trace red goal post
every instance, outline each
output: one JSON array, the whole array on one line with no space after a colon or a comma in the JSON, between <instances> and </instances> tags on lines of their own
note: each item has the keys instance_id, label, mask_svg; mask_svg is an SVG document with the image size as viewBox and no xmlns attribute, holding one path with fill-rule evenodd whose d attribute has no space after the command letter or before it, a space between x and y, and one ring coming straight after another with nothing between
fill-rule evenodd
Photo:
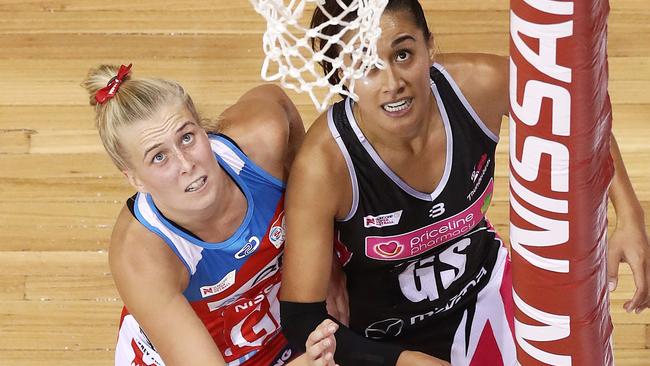
<instances>
[{"instance_id":1,"label":"red goal post","mask_svg":"<svg viewBox=\"0 0 650 366\"><path fill-rule=\"evenodd\" d=\"M612 324L610 319L606 272L607 189L614 173L609 151L611 128L611 107L608 93L607 32L608 2L600 0L557 1L551 0L511 0L510 29L510 210L515 312L515 329L518 362L522 365L613 365L611 342Z\"/></svg>"}]
</instances>

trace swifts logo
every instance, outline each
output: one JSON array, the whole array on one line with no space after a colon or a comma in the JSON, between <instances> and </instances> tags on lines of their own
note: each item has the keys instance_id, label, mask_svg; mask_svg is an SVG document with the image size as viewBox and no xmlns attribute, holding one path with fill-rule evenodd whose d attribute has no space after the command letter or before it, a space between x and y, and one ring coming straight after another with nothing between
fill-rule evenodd
<instances>
[{"instance_id":1,"label":"swifts logo","mask_svg":"<svg viewBox=\"0 0 650 366\"><path fill-rule=\"evenodd\" d=\"M251 236L253 237L250 237L247 243L235 254L235 258L238 259L242 259L251 254L259 247L260 241L256 236Z\"/></svg>"}]
</instances>

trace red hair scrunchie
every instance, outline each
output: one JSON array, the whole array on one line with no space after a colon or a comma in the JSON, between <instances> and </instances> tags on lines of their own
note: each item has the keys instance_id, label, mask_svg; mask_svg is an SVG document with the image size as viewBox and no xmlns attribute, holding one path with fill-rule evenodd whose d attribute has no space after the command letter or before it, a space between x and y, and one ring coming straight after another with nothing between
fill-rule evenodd
<instances>
[{"instance_id":1,"label":"red hair scrunchie","mask_svg":"<svg viewBox=\"0 0 650 366\"><path fill-rule=\"evenodd\" d=\"M129 66L121 65L117 75L110 80L107 84L107 86L97 91L95 99L98 103L102 104L113 97L115 95L124 79L130 71L132 64L127 65Z\"/></svg>"}]
</instances>

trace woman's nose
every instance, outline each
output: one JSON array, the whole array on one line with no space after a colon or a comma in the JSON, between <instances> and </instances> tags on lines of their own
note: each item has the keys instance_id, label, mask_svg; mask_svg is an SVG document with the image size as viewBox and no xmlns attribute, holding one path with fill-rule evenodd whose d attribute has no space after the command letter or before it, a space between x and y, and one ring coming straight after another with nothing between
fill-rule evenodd
<instances>
[{"instance_id":1,"label":"woman's nose","mask_svg":"<svg viewBox=\"0 0 650 366\"><path fill-rule=\"evenodd\" d=\"M183 173L190 173L194 166L194 162L192 158L191 159L191 155L181 150L179 150L175 153L177 158L180 163L181 171Z\"/></svg>"},{"instance_id":2,"label":"woman's nose","mask_svg":"<svg viewBox=\"0 0 650 366\"><path fill-rule=\"evenodd\" d=\"M405 84L403 79L398 71L394 67L388 66L381 72L384 74L384 83L383 88L386 93L399 94L403 89Z\"/></svg>"}]
</instances>

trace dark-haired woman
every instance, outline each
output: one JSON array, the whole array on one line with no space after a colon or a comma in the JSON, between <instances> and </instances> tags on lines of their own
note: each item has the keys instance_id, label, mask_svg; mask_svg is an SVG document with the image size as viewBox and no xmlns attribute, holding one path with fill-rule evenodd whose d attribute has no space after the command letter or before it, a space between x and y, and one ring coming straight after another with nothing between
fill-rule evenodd
<instances>
[{"instance_id":1,"label":"dark-haired woman","mask_svg":"<svg viewBox=\"0 0 650 366\"><path fill-rule=\"evenodd\" d=\"M437 365L442 364L495 366L516 364L510 263L508 251L485 216L492 196L496 146L502 118L508 113L508 60L502 57L479 54L434 55L434 44L421 7L416 0L390 0L382 16L378 52L387 67L373 70L355 85L358 103L348 98L334 105L312 125L294 163L287 194L287 241L280 298L283 330L290 342L301 343L310 328L326 317L325 302L333 245L347 275L350 311L349 327L341 326L336 334L338 347L334 359L342 365ZM647 262L633 267L634 273L646 279L649 254L640 207L614 147L613 152L618 165L612 193L619 216L624 215L630 224L616 232L635 239L620 246L620 240L613 243L620 256L643 258ZM647 285L641 284L634 308L647 306ZM312 27L323 23L325 15L317 10L312 21ZM337 3L326 2L335 17ZM338 33L337 28L325 29L324 33ZM335 58L338 51L331 48L329 56ZM314 48L325 45L317 40ZM332 68L324 64L325 73Z\"/></svg>"}]
</instances>

